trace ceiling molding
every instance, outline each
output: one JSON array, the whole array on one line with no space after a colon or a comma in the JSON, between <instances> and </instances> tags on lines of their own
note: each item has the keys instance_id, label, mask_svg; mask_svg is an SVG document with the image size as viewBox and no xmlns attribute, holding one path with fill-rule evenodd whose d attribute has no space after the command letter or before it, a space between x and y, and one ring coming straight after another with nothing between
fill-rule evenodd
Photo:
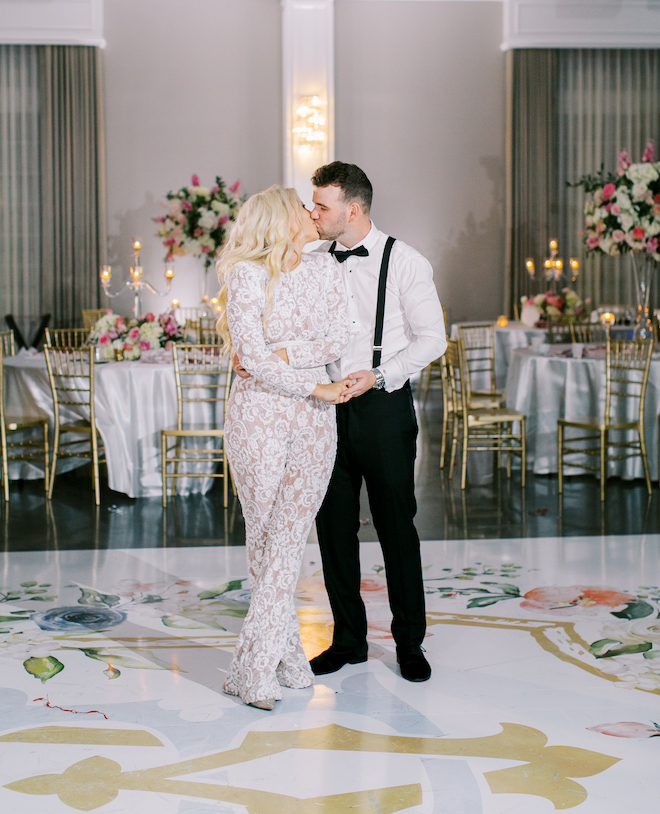
<instances>
[{"instance_id":1,"label":"ceiling molding","mask_svg":"<svg viewBox=\"0 0 660 814\"><path fill-rule=\"evenodd\" d=\"M103 37L103 0L0 0L0 44L32 44L91 45L105 47L105 41Z\"/></svg>"}]
</instances>

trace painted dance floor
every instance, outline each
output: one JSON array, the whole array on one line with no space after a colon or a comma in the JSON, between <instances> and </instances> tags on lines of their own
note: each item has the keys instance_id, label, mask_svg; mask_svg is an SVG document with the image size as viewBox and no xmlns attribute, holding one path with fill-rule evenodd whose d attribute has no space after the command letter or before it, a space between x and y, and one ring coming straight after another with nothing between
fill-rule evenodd
<instances>
[{"instance_id":1,"label":"painted dance floor","mask_svg":"<svg viewBox=\"0 0 660 814\"><path fill-rule=\"evenodd\" d=\"M423 543L429 626L425 647L434 672L430 682L411 685L398 675L379 545L363 543L363 592L370 620L370 657L367 663L349 666L302 692L286 689L274 712L257 711L222 693L223 677L249 600L243 547L8 553L2 560L0 619L0 811L4 814L87 811L151 814L316 814L409 812L413 814L534 814L574 808L582 814L615 814L657 811L660 732L660 535L640 536L429 542ZM306 647L311 657L328 645L331 621L317 547L309 544L296 599Z\"/></svg>"}]
</instances>

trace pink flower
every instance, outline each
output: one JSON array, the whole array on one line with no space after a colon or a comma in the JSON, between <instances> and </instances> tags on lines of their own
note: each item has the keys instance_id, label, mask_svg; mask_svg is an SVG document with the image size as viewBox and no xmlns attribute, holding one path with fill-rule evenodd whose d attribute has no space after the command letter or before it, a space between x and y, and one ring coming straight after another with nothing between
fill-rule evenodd
<instances>
[{"instance_id":1,"label":"pink flower","mask_svg":"<svg viewBox=\"0 0 660 814\"><path fill-rule=\"evenodd\" d=\"M116 322L117 329L118 328L123 328L124 326L124 318L120 316L118 316Z\"/></svg>"},{"instance_id":2,"label":"pink flower","mask_svg":"<svg viewBox=\"0 0 660 814\"><path fill-rule=\"evenodd\" d=\"M648 240L646 248L647 253L652 254L656 253L658 246L658 239L654 237Z\"/></svg>"},{"instance_id":3,"label":"pink flower","mask_svg":"<svg viewBox=\"0 0 660 814\"><path fill-rule=\"evenodd\" d=\"M99 345L106 345L110 344L110 339L109 335L105 334L100 337L98 341Z\"/></svg>"},{"instance_id":4,"label":"pink flower","mask_svg":"<svg viewBox=\"0 0 660 814\"><path fill-rule=\"evenodd\" d=\"M133 341L137 340L140 334L140 330L138 327L134 327L129 331L128 338Z\"/></svg>"},{"instance_id":5,"label":"pink flower","mask_svg":"<svg viewBox=\"0 0 660 814\"><path fill-rule=\"evenodd\" d=\"M575 585L566 587L553 586L533 589L525 594L520 606L529 610L556 615L599 615L604 607L609 614L614 609L624 607L638 598L634 595L623 593L608 587Z\"/></svg>"},{"instance_id":6,"label":"pink flower","mask_svg":"<svg viewBox=\"0 0 660 814\"><path fill-rule=\"evenodd\" d=\"M645 231L642 226L638 226L633 229L633 237L637 240L639 241L644 239L645 235Z\"/></svg>"},{"instance_id":7,"label":"pink flower","mask_svg":"<svg viewBox=\"0 0 660 814\"><path fill-rule=\"evenodd\" d=\"M145 318L146 322L153 322L155 321L155 317L153 313L151 312L150 312L146 314Z\"/></svg>"},{"instance_id":8,"label":"pink flower","mask_svg":"<svg viewBox=\"0 0 660 814\"><path fill-rule=\"evenodd\" d=\"M132 350L133 346L132 344L125 342L123 346L123 349L128 351Z\"/></svg>"},{"instance_id":9,"label":"pink flower","mask_svg":"<svg viewBox=\"0 0 660 814\"><path fill-rule=\"evenodd\" d=\"M594 249L598 246L598 238L594 236L592 236L587 239L587 246L588 248L593 250Z\"/></svg>"},{"instance_id":10,"label":"pink flower","mask_svg":"<svg viewBox=\"0 0 660 814\"><path fill-rule=\"evenodd\" d=\"M195 174L193 174L191 180L191 185L196 187L200 186L200 181L199 177Z\"/></svg>"},{"instance_id":11,"label":"pink flower","mask_svg":"<svg viewBox=\"0 0 660 814\"><path fill-rule=\"evenodd\" d=\"M238 191L240 187L240 179L234 183L234 184L229 187L229 189L232 194L236 194Z\"/></svg>"},{"instance_id":12,"label":"pink flower","mask_svg":"<svg viewBox=\"0 0 660 814\"><path fill-rule=\"evenodd\" d=\"M207 254L210 250L208 246L203 246L202 249L202 253Z\"/></svg>"},{"instance_id":13,"label":"pink flower","mask_svg":"<svg viewBox=\"0 0 660 814\"><path fill-rule=\"evenodd\" d=\"M612 204L610 210L611 214L616 215L618 216L621 212L621 207L617 204Z\"/></svg>"},{"instance_id":14,"label":"pink flower","mask_svg":"<svg viewBox=\"0 0 660 814\"><path fill-rule=\"evenodd\" d=\"M229 216L225 215L219 219L219 225L222 226L226 224L229 220Z\"/></svg>"},{"instance_id":15,"label":"pink flower","mask_svg":"<svg viewBox=\"0 0 660 814\"><path fill-rule=\"evenodd\" d=\"M652 208L652 212L653 217L660 217L660 203L655 203Z\"/></svg>"},{"instance_id":16,"label":"pink flower","mask_svg":"<svg viewBox=\"0 0 660 814\"><path fill-rule=\"evenodd\" d=\"M616 189L615 185L609 182L603 189L602 193L602 197L603 201L607 201L615 193Z\"/></svg>"},{"instance_id":17,"label":"pink flower","mask_svg":"<svg viewBox=\"0 0 660 814\"><path fill-rule=\"evenodd\" d=\"M182 200L182 208L186 211L191 211L193 207L191 203L187 200ZM185 217L184 220L185 222Z\"/></svg>"},{"instance_id":18,"label":"pink flower","mask_svg":"<svg viewBox=\"0 0 660 814\"><path fill-rule=\"evenodd\" d=\"M625 149L618 154L618 164L617 173L620 177L624 175L628 167L632 164L632 160Z\"/></svg>"},{"instance_id":19,"label":"pink flower","mask_svg":"<svg viewBox=\"0 0 660 814\"><path fill-rule=\"evenodd\" d=\"M657 724L647 725L636 722L616 722L618 723L604 724L591 727L587 727L588 730L615 737L634 738L648 738L660 736L660 728Z\"/></svg>"},{"instance_id":20,"label":"pink flower","mask_svg":"<svg viewBox=\"0 0 660 814\"><path fill-rule=\"evenodd\" d=\"M154 217L152 220L157 223L164 223L166 219L166 217L164 216L160 216L158 217Z\"/></svg>"},{"instance_id":21,"label":"pink flower","mask_svg":"<svg viewBox=\"0 0 660 814\"><path fill-rule=\"evenodd\" d=\"M625 237L625 233L622 230L618 229L612 232L612 239L616 242L618 243L623 241Z\"/></svg>"},{"instance_id":22,"label":"pink flower","mask_svg":"<svg viewBox=\"0 0 660 814\"><path fill-rule=\"evenodd\" d=\"M654 158L654 153L655 149L652 141L648 141L642 159L642 163L648 163L653 162Z\"/></svg>"},{"instance_id":23,"label":"pink flower","mask_svg":"<svg viewBox=\"0 0 660 814\"><path fill-rule=\"evenodd\" d=\"M168 246L172 246L176 244L176 240L173 238L169 238L164 241L164 245L170 247Z\"/></svg>"},{"instance_id":24,"label":"pink flower","mask_svg":"<svg viewBox=\"0 0 660 814\"><path fill-rule=\"evenodd\" d=\"M150 343L144 340L140 340L139 344L139 348L143 351L150 350Z\"/></svg>"},{"instance_id":25,"label":"pink flower","mask_svg":"<svg viewBox=\"0 0 660 814\"><path fill-rule=\"evenodd\" d=\"M167 343L166 341L165 348L167 350L171 350L172 346L173 346L173 342L169 341Z\"/></svg>"},{"instance_id":26,"label":"pink flower","mask_svg":"<svg viewBox=\"0 0 660 814\"><path fill-rule=\"evenodd\" d=\"M114 339L118 338L118 332L113 328L109 330L108 335L110 339Z\"/></svg>"},{"instance_id":27,"label":"pink flower","mask_svg":"<svg viewBox=\"0 0 660 814\"><path fill-rule=\"evenodd\" d=\"M218 193L219 191L219 187L218 185L214 185L210 190L211 195L214 195Z\"/></svg>"}]
</instances>

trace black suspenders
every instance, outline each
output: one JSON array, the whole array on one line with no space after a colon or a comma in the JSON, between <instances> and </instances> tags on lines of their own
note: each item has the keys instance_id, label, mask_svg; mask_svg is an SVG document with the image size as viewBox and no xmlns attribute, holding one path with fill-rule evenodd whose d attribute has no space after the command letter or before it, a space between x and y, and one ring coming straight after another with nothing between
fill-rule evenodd
<instances>
[{"instance_id":1,"label":"black suspenders","mask_svg":"<svg viewBox=\"0 0 660 814\"><path fill-rule=\"evenodd\" d=\"M372 368L378 367L381 360L384 317L386 290L386 285L391 251L396 239L388 236L385 246L382 259L379 278L375 328L373 346L373 353Z\"/></svg>"}]
</instances>

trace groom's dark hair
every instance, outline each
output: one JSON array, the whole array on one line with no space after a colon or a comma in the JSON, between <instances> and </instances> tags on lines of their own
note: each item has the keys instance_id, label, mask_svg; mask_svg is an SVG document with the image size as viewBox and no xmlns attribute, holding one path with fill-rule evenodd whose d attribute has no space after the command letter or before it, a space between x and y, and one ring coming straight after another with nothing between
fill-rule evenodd
<instances>
[{"instance_id":1,"label":"groom's dark hair","mask_svg":"<svg viewBox=\"0 0 660 814\"><path fill-rule=\"evenodd\" d=\"M311 180L316 187L337 186L341 188L344 200L350 202L358 200L366 214L370 211L373 193L373 188L367 176L357 165L335 161L317 169Z\"/></svg>"}]
</instances>

